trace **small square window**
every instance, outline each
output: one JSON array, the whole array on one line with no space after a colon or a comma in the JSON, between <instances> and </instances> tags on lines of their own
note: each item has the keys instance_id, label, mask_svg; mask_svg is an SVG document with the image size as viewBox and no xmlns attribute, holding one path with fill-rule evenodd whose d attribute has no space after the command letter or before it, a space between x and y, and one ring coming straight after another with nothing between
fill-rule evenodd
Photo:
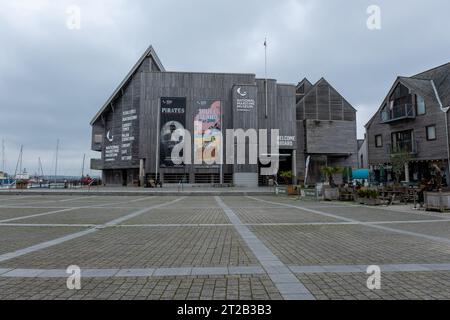
<instances>
[{"instance_id":1,"label":"small square window","mask_svg":"<svg viewBox=\"0 0 450 320\"><path fill-rule=\"evenodd\" d=\"M97 144L102 143L103 139L103 136L101 135L96 134L94 137L94 142Z\"/></svg>"},{"instance_id":2,"label":"small square window","mask_svg":"<svg viewBox=\"0 0 450 320\"><path fill-rule=\"evenodd\" d=\"M436 127L434 126L429 126L427 127L426 128L427 140L430 141L436 140L437 139L436 134Z\"/></svg>"},{"instance_id":3,"label":"small square window","mask_svg":"<svg viewBox=\"0 0 450 320\"><path fill-rule=\"evenodd\" d=\"M375 145L378 149L379 148L383 147L383 142L382 135L379 135L375 136Z\"/></svg>"}]
</instances>

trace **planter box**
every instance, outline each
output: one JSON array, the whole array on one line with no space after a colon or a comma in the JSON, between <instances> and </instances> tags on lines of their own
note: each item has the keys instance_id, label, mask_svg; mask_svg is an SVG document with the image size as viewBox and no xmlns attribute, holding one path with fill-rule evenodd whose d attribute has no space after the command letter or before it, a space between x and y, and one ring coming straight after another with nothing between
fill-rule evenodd
<instances>
[{"instance_id":1,"label":"planter box","mask_svg":"<svg viewBox=\"0 0 450 320\"><path fill-rule=\"evenodd\" d=\"M298 195L297 187L293 185L289 185L287 188L287 192L289 196Z\"/></svg>"},{"instance_id":2,"label":"planter box","mask_svg":"<svg viewBox=\"0 0 450 320\"><path fill-rule=\"evenodd\" d=\"M446 211L450 211L450 192L425 192L424 197L425 202L425 206L427 210L437 210L442 212Z\"/></svg>"},{"instance_id":3,"label":"planter box","mask_svg":"<svg viewBox=\"0 0 450 320\"><path fill-rule=\"evenodd\" d=\"M335 201L339 200L339 190L338 188L324 187L323 192L324 201L325 200Z\"/></svg>"},{"instance_id":4,"label":"planter box","mask_svg":"<svg viewBox=\"0 0 450 320\"><path fill-rule=\"evenodd\" d=\"M360 204L370 206L378 206L383 204L383 201L379 199L365 198L357 197L355 201Z\"/></svg>"}]
</instances>

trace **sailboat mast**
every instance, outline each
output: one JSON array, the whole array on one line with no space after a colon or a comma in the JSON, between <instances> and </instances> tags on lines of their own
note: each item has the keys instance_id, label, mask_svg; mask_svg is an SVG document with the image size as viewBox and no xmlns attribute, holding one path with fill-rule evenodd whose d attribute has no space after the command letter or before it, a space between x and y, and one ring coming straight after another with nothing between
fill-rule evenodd
<instances>
[{"instance_id":1,"label":"sailboat mast","mask_svg":"<svg viewBox=\"0 0 450 320\"><path fill-rule=\"evenodd\" d=\"M15 170L14 177L16 177L18 173L20 173L18 174L22 173L22 160L23 148L23 144L20 149L20 151L16 166ZM19 169L19 172L18 171Z\"/></svg>"},{"instance_id":2,"label":"sailboat mast","mask_svg":"<svg viewBox=\"0 0 450 320\"><path fill-rule=\"evenodd\" d=\"M84 177L85 164L86 154L84 154L83 157L82 168L82 172L81 177Z\"/></svg>"},{"instance_id":3,"label":"sailboat mast","mask_svg":"<svg viewBox=\"0 0 450 320\"><path fill-rule=\"evenodd\" d=\"M6 166L5 149L5 139L2 139L2 172L6 173Z\"/></svg>"},{"instance_id":4,"label":"sailboat mast","mask_svg":"<svg viewBox=\"0 0 450 320\"><path fill-rule=\"evenodd\" d=\"M57 139L56 151L55 160L55 168L54 179L56 185L57 182L57 176L58 164L59 148L59 139Z\"/></svg>"}]
</instances>

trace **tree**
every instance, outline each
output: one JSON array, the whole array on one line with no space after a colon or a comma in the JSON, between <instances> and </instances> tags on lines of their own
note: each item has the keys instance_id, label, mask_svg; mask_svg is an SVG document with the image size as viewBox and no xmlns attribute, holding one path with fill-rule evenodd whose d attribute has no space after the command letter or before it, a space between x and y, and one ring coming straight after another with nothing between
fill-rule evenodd
<instances>
[{"instance_id":1,"label":"tree","mask_svg":"<svg viewBox=\"0 0 450 320\"><path fill-rule=\"evenodd\" d=\"M336 186L334 182L334 175L343 172L343 168L335 167L323 167L321 170L327 177L328 182L331 187L335 187Z\"/></svg>"},{"instance_id":2,"label":"tree","mask_svg":"<svg viewBox=\"0 0 450 320\"><path fill-rule=\"evenodd\" d=\"M391 155L392 169L392 170L395 175L395 180L398 185L400 182L400 178L405 171L405 165L410 162L411 158L411 156L409 152L405 151L401 151L399 152Z\"/></svg>"}]
</instances>

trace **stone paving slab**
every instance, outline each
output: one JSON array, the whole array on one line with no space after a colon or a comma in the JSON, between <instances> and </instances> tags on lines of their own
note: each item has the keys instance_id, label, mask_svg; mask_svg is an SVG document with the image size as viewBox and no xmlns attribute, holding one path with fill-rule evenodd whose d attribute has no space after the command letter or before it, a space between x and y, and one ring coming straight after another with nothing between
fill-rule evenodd
<instances>
[{"instance_id":1,"label":"stone paving slab","mask_svg":"<svg viewBox=\"0 0 450 320\"><path fill-rule=\"evenodd\" d=\"M81 269L81 275L83 278L110 277L152 277L177 276L193 276L202 275L206 276L219 275L251 275L266 274L265 270L259 266L250 266L244 267L241 266L237 267L200 267L160 268L120 269ZM29 277L38 278L67 278L68 276L66 269L26 269L18 268L16 269L0 269L0 277L6 277L25 278ZM440 266L441 270L450 270L450 268L441 269L445 267ZM294 266L292 270L297 270Z\"/></svg>"},{"instance_id":2,"label":"stone paving slab","mask_svg":"<svg viewBox=\"0 0 450 320\"><path fill-rule=\"evenodd\" d=\"M49 212L59 211L60 210L65 210L60 208L56 209L42 208L1 208L0 206L0 221L12 219L22 217Z\"/></svg>"},{"instance_id":3,"label":"stone paving slab","mask_svg":"<svg viewBox=\"0 0 450 320\"><path fill-rule=\"evenodd\" d=\"M439 263L446 263L450 261L450 250L448 245L411 236L394 233L387 231L374 229L358 225L343 225L337 226L252 226L251 228L255 233L286 265L334 265L385 264Z\"/></svg>"},{"instance_id":4,"label":"stone paving slab","mask_svg":"<svg viewBox=\"0 0 450 320\"><path fill-rule=\"evenodd\" d=\"M175 204L170 205L164 208L168 209L183 210L187 210L197 208L219 208L213 197L209 196L210 197L202 196L191 196L187 197L181 201Z\"/></svg>"},{"instance_id":5,"label":"stone paving slab","mask_svg":"<svg viewBox=\"0 0 450 320\"><path fill-rule=\"evenodd\" d=\"M221 208L208 208L186 209L170 209L154 210L148 213L127 221L125 224L128 225L151 224L229 224L230 222Z\"/></svg>"},{"instance_id":6,"label":"stone paving slab","mask_svg":"<svg viewBox=\"0 0 450 320\"><path fill-rule=\"evenodd\" d=\"M0 254L3 254L11 252L41 243L47 241L63 236L79 231L85 230L87 228L71 227L60 227L56 228L48 227L37 228L29 227L9 227L0 225Z\"/></svg>"},{"instance_id":7,"label":"stone paving slab","mask_svg":"<svg viewBox=\"0 0 450 320\"><path fill-rule=\"evenodd\" d=\"M338 274L334 273L312 274L302 274L297 276L314 295L319 300L425 300L450 299L450 271L443 272L397 272L393 273L387 272L382 272L381 279L381 290L368 290L367 285L368 275L361 273L354 273Z\"/></svg>"},{"instance_id":8,"label":"stone paving slab","mask_svg":"<svg viewBox=\"0 0 450 320\"><path fill-rule=\"evenodd\" d=\"M330 217L326 217L317 215L303 211L297 210L290 208L262 208L258 209L246 208L238 208L234 210L243 223L255 224L272 223L311 223L334 222L343 222L341 221Z\"/></svg>"},{"instance_id":9,"label":"stone paving slab","mask_svg":"<svg viewBox=\"0 0 450 320\"><path fill-rule=\"evenodd\" d=\"M433 236L448 238L450 239L450 221L443 221L441 222L435 222L415 224L393 224L388 226L390 227L408 231L421 233Z\"/></svg>"},{"instance_id":10,"label":"stone paving slab","mask_svg":"<svg viewBox=\"0 0 450 320\"><path fill-rule=\"evenodd\" d=\"M236 233L232 227L197 228L193 227L155 228L107 228L71 241L0 263L0 267L21 267L45 269L58 268L66 268L70 265L77 265L83 268L144 268L167 267L240 266L255 265L259 264L256 259L240 237Z\"/></svg>"},{"instance_id":11,"label":"stone paving slab","mask_svg":"<svg viewBox=\"0 0 450 320\"><path fill-rule=\"evenodd\" d=\"M0 214L19 216L65 208L98 206L11 222L11 226L0 225L0 254L9 253L81 231L84 233L79 237L0 263L0 299L88 299L268 299L303 299L311 292L316 299L404 299L447 298L450 274L450 250L445 241L423 238L420 234L450 239L450 221L426 222L440 218L434 215L399 212L388 208L378 209L338 203L297 201L288 198L262 195L257 197L272 202L265 203L242 196L220 197L232 213L226 214L213 196L193 196L123 221L116 219L130 213L180 198L175 196L158 197L131 195L124 197L100 195L95 197L77 196L0 196ZM83 288L80 292L67 291L65 268L74 264L80 266L84 273ZM367 277L365 270L369 264L381 265L383 290L374 294L366 288ZM86 228L69 227L65 225L103 224L114 219L119 225L102 226L91 233L85 233ZM390 222L379 229L338 219L343 218L377 223ZM305 210L282 206L282 204L304 206ZM303 284L305 293L300 292L295 282ZM318 214L318 211L331 214L337 217ZM408 231L412 233L393 232L394 229ZM28 224L36 227L27 227L20 224Z\"/></svg>"},{"instance_id":12,"label":"stone paving slab","mask_svg":"<svg viewBox=\"0 0 450 320\"><path fill-rule=\"evenodd\" d=\"M326 213L329 213L343 217L353 219L364 222L389 221L406 221L438 219L445 219L439 217L429 216L422 214L418 214L385 210L378 209L364 206L356 206L338 207L334 206L332 207L321 207L320 210ZM294 203L294 205L300 205L295 203Z\"/></svg>"},{"instance_id":13,"label":"stone paving slab","mask_svg":"<svg viewBox=\"0 0 450 320\"><path fill-rule=\"evenodd\" d=\"M13 300L17 299L32 300L281 300L281 296L269 278L263 275L249 276L204 276L145 278L141 277L131 278L112 277L108 278L83 278L81 282L82 290L68 290L66 286L66 279L60 278L0 278L0 300Z\"/></svg>"},{"instance_id":14,"label":"stone paving slab","mask_svg":"<svg viewBox=\"0 0 450 320\"><path fill-rule=\"evenodd\" d=\"M79 209L43 216L37 217L33 217L16 221L13 223L24 224L103 224L107 222L118 218L136 211L136 209L117 209L101 210L94 208L87 209Z\"/></svg>"}]
</instances>

